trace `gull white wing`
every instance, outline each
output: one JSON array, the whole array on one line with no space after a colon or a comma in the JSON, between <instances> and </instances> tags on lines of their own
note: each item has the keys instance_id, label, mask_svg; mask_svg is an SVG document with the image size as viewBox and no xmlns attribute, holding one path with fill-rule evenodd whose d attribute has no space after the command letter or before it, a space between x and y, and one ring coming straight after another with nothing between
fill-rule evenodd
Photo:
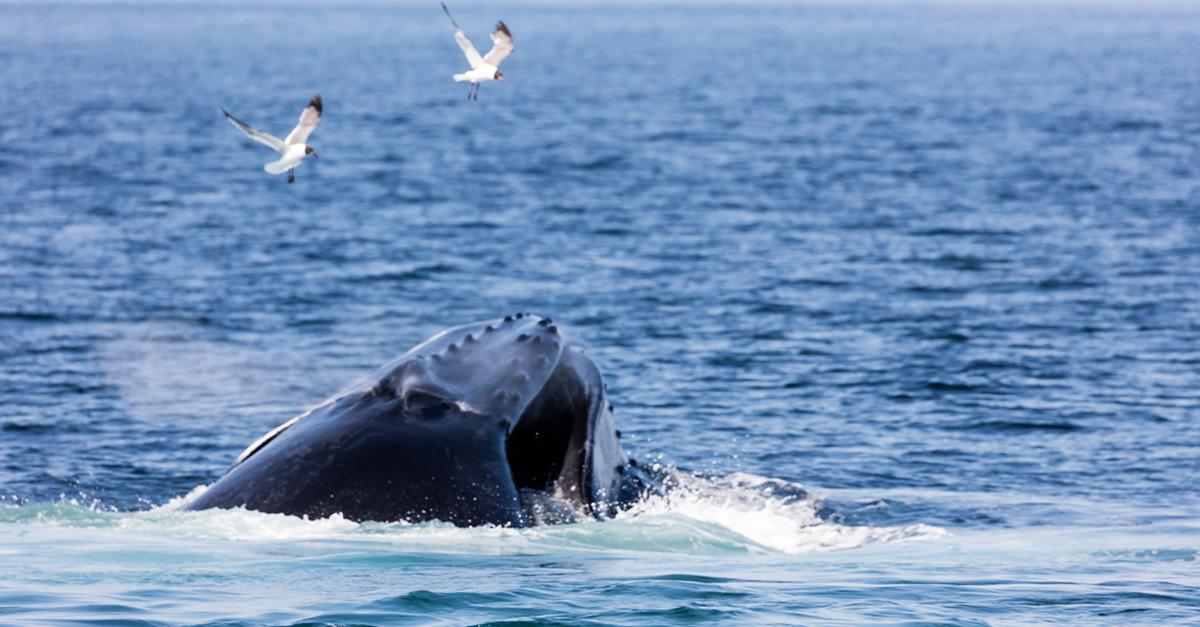
<instances>
[{"instance_id":1,"label":"gull white wing","mask_svg":"<svg viewBox=\"0 0 1200 627\"><path fill-rule=\"evenodd\" d=\"M472 70L478 68L484 61L480 54L471 41L467 37L461 29L455 32L455 38L459 46L462 50Z\"/></svg>"},{"instance_id":2,"label":"gull white wing","mask_svg":"<svg viewBox=\"0 0 1200 627\"><path fill-rule=\"evenodd\" d=\"M261 143L281 153L286 150L286 146L284 142L278 138L270 134L263 132L248 125L230 114L222 108L222 111L231 124L240 130L252 139Z\"/></svg>"},{"instance_id":3,"label":"gull white wing","mask_svg":"<svg viewBox=\"0 0 1200 627\"><path fill-rule=\"evenodd\" d=\"M483 58L483 62L487 63L493 66L497 66L514 51L514 47L511 33L503 20L497 23L495 30L491 34L491 38L493 42L493 47Z\"/></svg>"},{"instance_id":4,"label":"gull white wing","mask_svg":"<svg viewBox=\"0 0 1200 627\"><path fill-rule=\"evenodd\" d=\"M455 35L456 41L466 57L472 70L478 67L484 61L477 49L465 34L463 30L457 23L451 15L447 6L444 1L441 4L444 11L456 30Z\"/></svg>"},{"instance_id":5,"label":"gull white wing","mask_svg":"<svg viewBox=\"0 0 1200 627\"><path fill-rule=\"evenodd\" d=\"M323 106L322 100L320 94L316 94L309 102L306 108L302 111L297 125L284 140L285 144L289 145L304 144L320 122Z\"/></svg>"}]
</instances>

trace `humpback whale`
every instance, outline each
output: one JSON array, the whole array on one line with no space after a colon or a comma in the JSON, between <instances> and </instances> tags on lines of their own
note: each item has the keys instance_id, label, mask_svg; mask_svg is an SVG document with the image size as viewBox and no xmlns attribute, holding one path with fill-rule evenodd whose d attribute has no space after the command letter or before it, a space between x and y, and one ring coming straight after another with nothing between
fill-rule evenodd
<instances>
[{"instance_id":1,"label":"humpback whale","mask_svg":"<svg viewBox=\"0 0 1200 627\"><path fill-rule=\"evenodd\" d=\"M566 334L548 318L524 313L447 329L422 342L349 389L277 427L249 446L220 479L185 507L194 510L242 507L257 511L320 518L338 514L355 521L445 521L459 526L490 525L517 526L613 515L651 489L652 476L622 451L601 373L593 361L567 342Z\"/></svg>"}]
</instances>

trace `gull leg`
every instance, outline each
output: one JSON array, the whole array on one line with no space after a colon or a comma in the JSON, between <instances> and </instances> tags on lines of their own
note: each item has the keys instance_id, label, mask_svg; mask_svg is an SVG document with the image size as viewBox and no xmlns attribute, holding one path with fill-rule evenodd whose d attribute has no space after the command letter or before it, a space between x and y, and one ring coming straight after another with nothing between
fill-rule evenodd
<instances>
[{"instance_id":1,"label":"gull leg","mask_svg":"<svg viewBox=\"0 0 1200 627\"><path fill-rule=\"evenodd\" d=\"M294 183L295 179L294 174L294 169L289 169L287 175L288 173L288 178L287 182L290 184Z\"/></svg>"}]
</instances>

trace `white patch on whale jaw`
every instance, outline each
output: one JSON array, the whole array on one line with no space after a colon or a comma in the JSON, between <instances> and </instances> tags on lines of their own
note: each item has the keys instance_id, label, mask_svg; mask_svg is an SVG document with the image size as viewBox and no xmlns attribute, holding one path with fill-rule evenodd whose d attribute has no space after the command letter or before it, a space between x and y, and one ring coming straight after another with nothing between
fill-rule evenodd
<instances>
[{"instance_id":1,"label":"white patch on whale jaw","mask_svg":"<svg viewBox=\"0 0 1200 627\"><path fill-rule=\"evenodd\" d=\"M276 427L250 445L239 455L231 466L236 466L241 463L256 451L264 446L286 429L293 425L301 419L311 413L311 410L301 414Z\"/></svg>"}]
</instances>

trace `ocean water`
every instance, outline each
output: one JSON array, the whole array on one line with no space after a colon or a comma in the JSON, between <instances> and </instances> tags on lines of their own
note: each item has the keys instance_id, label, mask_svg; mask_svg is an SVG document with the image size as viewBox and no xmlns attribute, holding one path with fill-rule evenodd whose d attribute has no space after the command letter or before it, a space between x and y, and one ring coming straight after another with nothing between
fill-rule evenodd
<instances>
[{"instance_id":1,"label":"ocean water","mask_svg":"<svg viewBox=\"0 0 1200 627\"><path fill-rule=\"evenodd\" d=\"M506 19L517 41L504 84L484 84L477 104L448 76L465 68L439 6L424 4L0 4L0 573L0 624L568 624L783 623L852 625L1195 624L1200 604L1200 8L1183 4L1025 4L527 5L454 3L457 19L481 46L494 19ZM254 439L443 327L521 310L553 316L604 371L628 452L673 470L680 486L612 520L523 529L302 519L244 511L179 512ZM219 106L269 132L286 133L307 98L320 90L327 110L294 186L260 171L272 154L229 127Z\"/></svg>"}]
</instances>

